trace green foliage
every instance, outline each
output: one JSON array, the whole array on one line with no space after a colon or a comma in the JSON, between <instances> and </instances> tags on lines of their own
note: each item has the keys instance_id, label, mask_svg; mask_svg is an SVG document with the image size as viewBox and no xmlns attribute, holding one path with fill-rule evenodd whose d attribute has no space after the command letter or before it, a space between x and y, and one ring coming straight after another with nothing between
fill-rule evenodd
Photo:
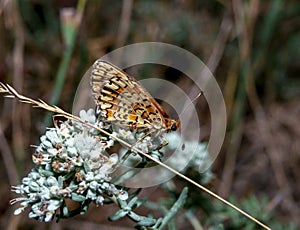
<instances>
[{"instance_id":1,"label":"green foliage","mask_svg":"<svg viewBox=\"0 0 300 230\"><path fill-rule=\"evenodd\" d=\"M256 217L262 222L273 229L298 229L294 223L290 223L286 225L279 222L275 219L272 212L267 212L266 209L267 205L270 201L267 196L264 195L257 198L254 194L238 202L232 195L229 201L235 204L239 204L239 207ZM211 213L210 214L205 222L211 225L211 224L216 225L222 223L225 227L225 229L263 229L258 226L253 222L243 217L238 213L226 206L215 200L214 205L215 210L214 211L215 214Z\"/></svg>"}]
</instances>

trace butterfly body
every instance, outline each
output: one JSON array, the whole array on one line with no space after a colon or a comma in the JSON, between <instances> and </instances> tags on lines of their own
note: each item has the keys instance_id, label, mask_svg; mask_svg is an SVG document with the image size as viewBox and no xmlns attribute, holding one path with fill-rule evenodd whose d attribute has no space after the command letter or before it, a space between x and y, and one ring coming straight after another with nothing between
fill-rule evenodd
<instances>
[{"instance_id":1,"label":"butterfly body","mask_svg":"<svg viewBox=\"0 0 300 230\"><path fill-rule=\"evenodd\" d=\"M148 132L155 133L174 131L179 127L179 121L171 119L165 111L146 90L136 79L130 76L117 67L108 62L99 59L94 64L92 68L91 81L92 93L96 103L96 113L99 119L104 122L109 123L139 131L143 131L148 130Z\"/></svg>"}]
</instances>

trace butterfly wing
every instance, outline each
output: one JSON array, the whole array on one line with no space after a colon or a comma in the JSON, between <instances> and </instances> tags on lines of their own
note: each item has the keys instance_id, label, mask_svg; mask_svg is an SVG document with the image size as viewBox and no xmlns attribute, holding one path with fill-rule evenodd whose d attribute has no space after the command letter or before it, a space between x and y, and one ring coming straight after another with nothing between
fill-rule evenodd
<instances>
[{"instance_id":1,"label":"butterfly wing","mask_svg":"<svg viewBox=\"0 0 300 230\"><path fill-rule=\"evenodd\" d=\"M91 80L92 93L95 99L97 107L96 112L100 118L102 120L106 122L113 122L116 124L136 129L166 129L167 127L166 120L171 120L168 115L164 110L145 89L140 83L117 67L103 60L97 60L94 64L92 69Z\"/></svg>"}]
</instances>

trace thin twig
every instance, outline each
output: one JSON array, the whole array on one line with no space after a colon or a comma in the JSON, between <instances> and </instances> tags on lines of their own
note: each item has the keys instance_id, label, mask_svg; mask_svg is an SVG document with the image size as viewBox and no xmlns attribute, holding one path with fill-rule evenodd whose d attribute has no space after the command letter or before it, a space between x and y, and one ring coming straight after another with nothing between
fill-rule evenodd
<instances>
[{"instance_id":1,"label":"thin twig","mask_svg":"<svg viewBox=\"0 0 300 230\"><path fill-rule=\"evenodd\" d=\"M235 104L233 122L234 122L234 126L232 134L230 138L230 144L226 156L223 173L222 182L220 186L219 190L224 196L228 195L230 191L232 186L233 178L237 155L239 150L242 139L241 131L244 122L242 118L245 108L246 95L245 90L247 84L247 80L252 77L249 69L251 58L251 48L253 37L253 32L258 13L259 5L259 1L257 0L250 1L249 7L245 10L244 2L240 0L236 0L232 3L235 20L235 24L236 32L238 36L239 44L239 55L241 60L239 81L240 85L237 91L237 99Z\"/></svg>"},{"instance_id":2,"label":"thin twig","mask_svg":"<svg viewBox=\"0 0 300 230\"><path fill-rule=\"evenodd\" d=\"M14 35L14 44L12 56L12 71L13 85L20 90L23 88L24 58L24 54L25 34L21 17L18 5L18 1L14 0L10 1L2 1L4 8L4 22L7 27L11 29L11 30ZM29 131L24 129L30 126L29 122L29 113L23 110L22 106L17 106L14 102L11 114L12 120L12 139L13 145L17 151L16 152L16 157L17 163L21 163L24 157L24 152L22 146L26 143L29 138L29 135L23 135ZM16 167L12 152L8 145L3 133L5 129L1 129L1 146L4 164L5 165L9 180L10 183L13 184L18 180L18 176L17 171L18 167ZM7 220L6 227L8 229L16 229L18 226L21 219L20 216L12 216ZM20 116L21 111L26 113ZM22 164L18 164L20 170L20 166L25 166ZM3 128L3 124L1 124L1 128ZM4 109L3 113L6 111Z\"/></svg>"},{"instance_id":3,"label":"thin twig","mask_svg":"<svg viewBox=\"0 0 300 230\"><path fill-rule=\"evenodd\" d=\"M0 146L2 157L4 164L5 169L6 167L6 171L8 176L9 182L11 185L16 184L16 183L19 179L18 178L18 174L16 170L17 168L14 160L13 155L9 146L8 142L5 137L2 129L2 125L0 122Z\"/></svg>"},{"instance_id":4,"label":"thin twig","mask_svg":"<svg viewBox=\"0 0 300 230\"><path fill-rule=\"evenodd\" d=\"M116 42L116 46L117 48L122 46L125 44L129 31L130 20L132 11L133 4L133 0L123 0L122 13L121 15L119 28Z\"/></svg>"},{"instance_id":5,"label":"thin twig","mask_svg":"<svg viewBox=\"0 0 300 230\"><path fill-rule=\"evenodd\" d=\"M13 86L22 92L23 91L24 59L24 50L25 38L23 25L17 1L11 1L10 4L11 11L7 17L11 17L12 21L11 28L14 34L14 46L12 56L13 56L12 61L13 66L12 70ZM28 140L29 136L23 134L30 131L24 129L29 120L29 113L22 111L26 108L22 106L17 106L16 103L13 103L12 110L12 140L15 151L16 160L19 167L24 167L21 163L24 159L25 155L22 146L30 140ZM20 113L24 112L24 115L20 117Z\"/></svg>"},{"instance_id":6,"label":"thin twig","mask_svg":"<svg viewBox=\"0 0 300 230\"><path fill-rule=\"evenodd\" d=\"M4 93L8 94L8 97L17 98L22 102L41 108L48 110L48 111L56 113L74 121L79 122L87 126L95 129L110 137L131 149L141 154L145 157L153 161L163 167L192 184L229 206L242 214L259 225L266 229L271 229L259 221L252 216L218 195L214 193L205 187L199 184L193 180L184 175L167 165L137 148L126 142L112 135L108 132L104 130L97 126L87 122L73 115L68 113L56 106L52 106L48 104L41 100L37 101L27 97L20 94L10 86L6 84L0 83L0 93Z\"/></svg>"},{"instance_id":7,"label":"thin twig","mask_svg":"<svg viewBox=\"0 0 300 230\"><path fill-rule=\"evenodd\" d=\"M222 57L230 34L232 30L232 21L229 16L229 14L225 14L225 15L220 26L220 30L214 43L213 47L214 47L208 60L206 64L208 68L210 71L210 73L207 72L205 68L203 70L200 74L201 76L209 74L213 74L216 70L219 64ZM196 85L189 89L190 95L194 95L199 92L197 85ZM194 98L194 96L191 97Z\"/></svg>"}]
</instances>

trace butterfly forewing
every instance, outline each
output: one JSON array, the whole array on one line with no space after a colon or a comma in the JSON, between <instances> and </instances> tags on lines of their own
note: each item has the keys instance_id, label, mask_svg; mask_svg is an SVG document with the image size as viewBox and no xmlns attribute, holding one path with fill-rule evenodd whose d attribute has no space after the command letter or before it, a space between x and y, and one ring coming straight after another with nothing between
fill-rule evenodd
<instances>
[{"instance_id":1,"label":"butterfly forewing","mask_svg":"<svg viewBox=\"0 0 300 230\"><path fill-rule=\"evenodd\" d=\"M91 82L92 92L97 106L96 109L99 119L105 122L108 122L133 129L142 130L140 129L157 130L174 130L179 127L179 122L172 120L165 111L146 90L137 80L115 66L103 60L97 60L92 67Z\"/></svg>"}]
</instances>

